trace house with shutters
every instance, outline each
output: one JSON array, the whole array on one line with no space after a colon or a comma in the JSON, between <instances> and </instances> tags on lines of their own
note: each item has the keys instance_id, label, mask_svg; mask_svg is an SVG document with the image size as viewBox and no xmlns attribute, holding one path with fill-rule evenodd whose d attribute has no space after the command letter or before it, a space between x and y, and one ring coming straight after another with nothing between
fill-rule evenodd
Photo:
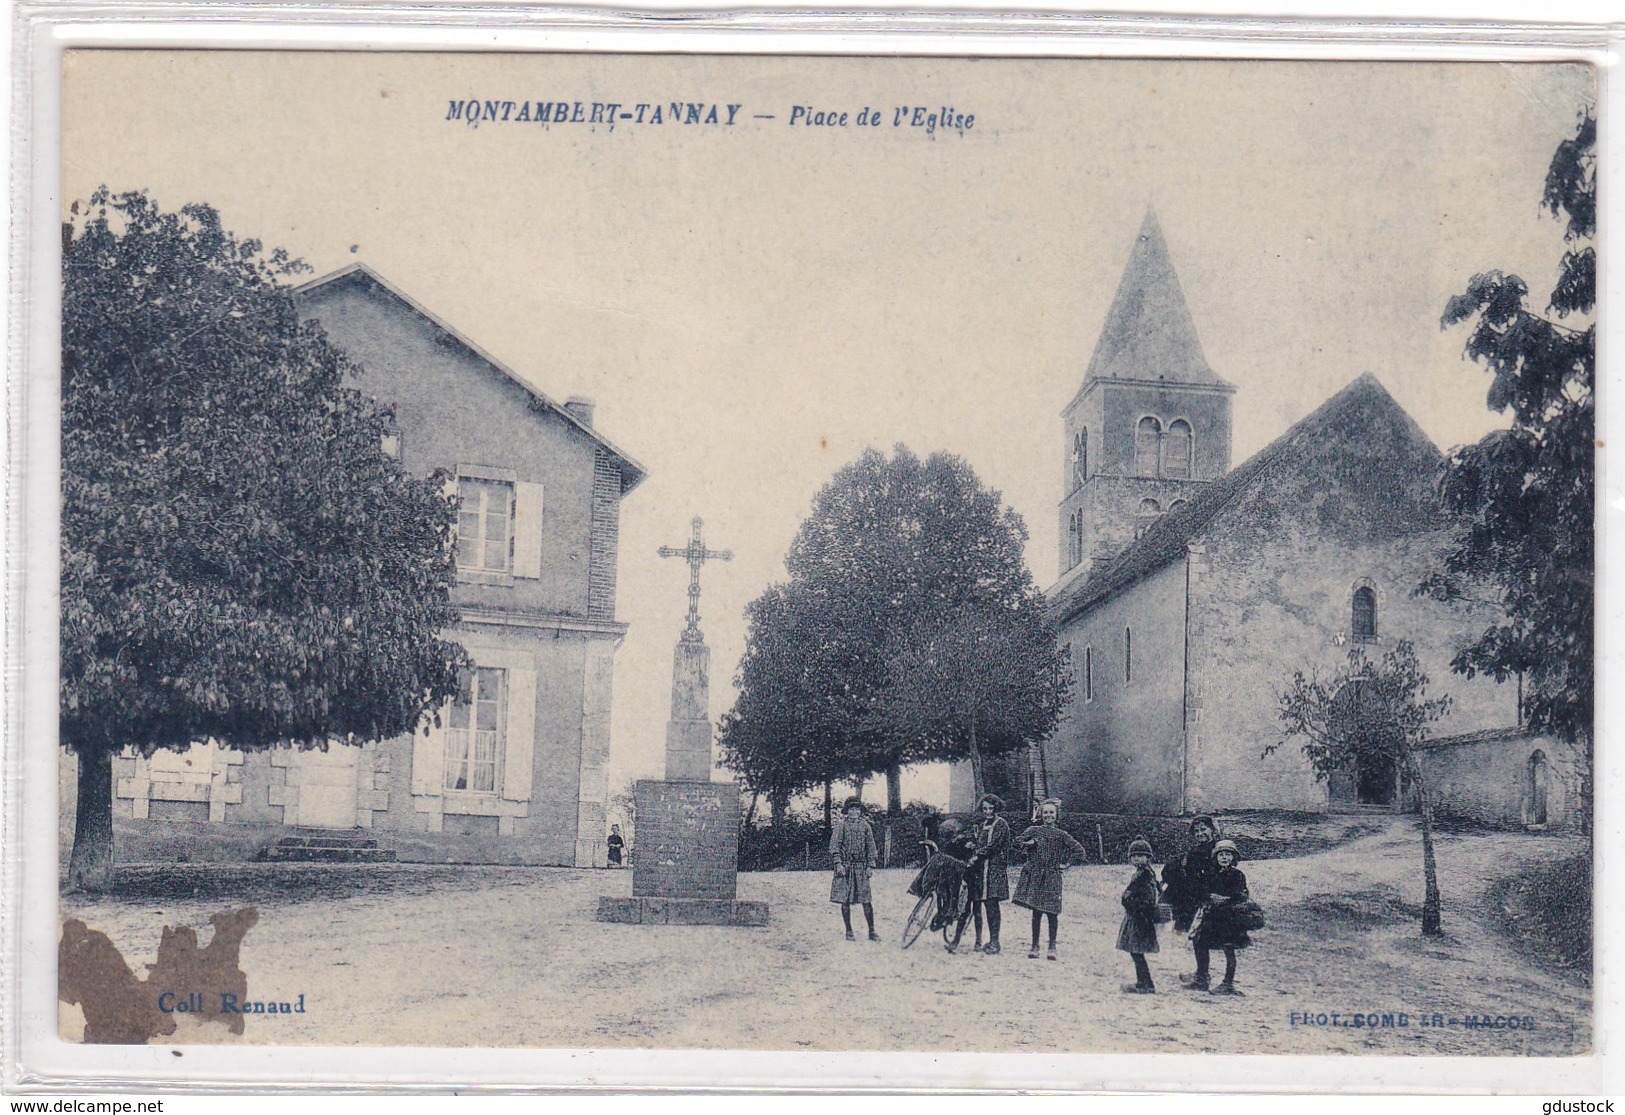
<instances>
[{"instance_id":1,"label":"house with shutters","mask_svg":"<svg viewBox=\"0 0 1625 1115\"><path fill-rule=\"evenodd\" d=\"M383 447L420 476L445 468L462 499L456 538L458 627L448 634L467 647L474 665L463 677L463 697L442 710L437 726L385 742L243 753L206 742L179 753L160 751L149 759L128 756L114 761L115 857L121 862L302 857L298 849L415 861L595 866L604 864L613 657L628 627L615 616L620 502L644 477L644 469L594 427L594 403L580 397L557 403L371 270L359 264L315 280L296 292L301 314L320 325L359 367L358 388L392 408L397 426Z\"/></svg>"},{"instance_id":2,"label":"house with shutters","mask_svg":"<svg viewBox=\"0 0 1625 1115\"><path fill-rule=\"evenodd\" d=\"M1518 682L1453 674L1451 659L1497 617L1493 604L1446 605L1413 591L1439 565L1457 530L1436 494L1443 455L1373 374L1362 375L1245 462L1231 469L1231 406L1237 390L1209 365L1155 215L1146 215L1081 385L1062 413L1059 577L1046 594L1074 680L1069 705L1055 735L991 778L1019 802L1030 794L1059 796L1068 811L1172 815L1235 809L1345 810L1405 808L1410 794L1396 769L1360 769L1322 781L1291 742L1266 756L1265 747L1280 740L1276 703L1295 671L1331 673L1357 644L1376 659L1400 640L1411 642L1436 694L1448 693L1454 704L1423 753L1424 770L1444 812L1507 827L1561 826L1573 815L1579 794L1575 747L1522 730ZM961 774L950 797L955 808L970 809L969 779ZM1357 686L1347 702L1348 715L1360 716Z\"/></svg>"}]
</instances>

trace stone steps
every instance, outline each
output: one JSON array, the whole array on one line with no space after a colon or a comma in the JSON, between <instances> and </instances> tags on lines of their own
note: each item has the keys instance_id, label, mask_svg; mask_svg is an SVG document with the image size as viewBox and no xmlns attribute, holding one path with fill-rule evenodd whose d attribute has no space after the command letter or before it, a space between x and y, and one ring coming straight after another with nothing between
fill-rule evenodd
<instances>
[{"instance_id":1,"label":"stone steps","mask_svg":"<svg viewBox=\"0 0 1625 1115\"><path fill-rule=\"evenodd\" d=\"M270 862L308 862L363 863L396 862L396 850L380 848L376 839L328 833L281 836L265 850L264 859Z\"/></svg>"}]
</instances>

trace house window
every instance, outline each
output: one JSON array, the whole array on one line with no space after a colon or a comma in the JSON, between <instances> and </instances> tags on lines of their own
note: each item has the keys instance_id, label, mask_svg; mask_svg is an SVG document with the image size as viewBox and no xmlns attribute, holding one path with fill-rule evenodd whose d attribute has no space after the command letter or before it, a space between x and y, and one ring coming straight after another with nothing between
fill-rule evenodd
<instances>
[{"instance_id":1,"label":"house window","mask_svg":"<svg viewBox=\"0 0 1625 1115\"><path fill-rule=\"evenodd\" d=\"M458 479L458 489L461 499L456 550L458 567L465 570L505 573L513 571L513 549L514 485L508 482L464 476Z\"/></svg>"},{"instance_id":2,"label":"house window","mask_svg":"<svg viewBox=\"0 0 1625 1115\"><path fill-rule=\"evenodd\" d=\"M1161 514L1161 507L1155 499L1147 497L1141 500L1136 511L1135 538L1139 538Z\"/></svg>"},{"instance_id":3,"label":"house window","mask_svg":"<svg viewBox=\"0 0 1625 1115\"><path fill-rule=\"evenodd\" d=\"M1377 607L1374 589L1368 585L1360 585L1353 591L1352 600L1351 636L1355 642L1374 642L1377 637Z\"/></svg>"},{"instance_id":4,"label":"house window","mask_svg":"<svg viewBox=\"0 0 1625 1115\"><path fill-rule=\"evenodd\" d=\"M1084 667L1083 671L1084 691L1084 698L1086 702L1090 702L1094 699L1092 669L1092 647L1086 647L1084 651Z\"/></svg>"},{"instance_id":5,"label":"house window","mask_svg":"<svg viewBox=\"0 0 1625 1115\"><path fill-rule=\"evenodd\" d=\"M1135 445L1136 451L1136 473L1141 476L1154 476L1158 475L1162 428L1158 418L1148 416L1140 419L1136 431Z\"/></svg>"},{"instance_id":6,"label":"house window","mask_svg":"<svg viewBox=\"0 0 1625 1115\"><path fill-rule=\"evenodd\" d=\"M1075 434L1072 452L1072 463L1073 469L1072 486L1074 490L1082 485L1087 480L1088 456L1088 430L1084 428Z\"/></svg>"},{"instance_id":7,"label":"house window","mask_svg":"<svg viewBox=\"0 0 1625 1115\"><path fill-rule=\"evenodd\" d=\"M1124 638L1124 684L1132 683L1132 636L1131 629L1125 627Z\"/></svg>"},{"instance_id":8,"label":"house window","mask_svg":"<svg viewBox=\"0 0 1625 1115\"><path fill-rule=\"evenodd\" d=\"M495 794L501 784L499 767L505 744L504 717L506 670L483 667L463 672L460 678L460 694L448 711L449 718L444 765L444 790Z\"/></svg>"},{"instance_id":9,"label":"house window","mask_svg":"<svg viewBox=\"0 0 1625 1115\"><path fill-rule=\"evenodd\" d=\"M1162 475L1169 478L1190 478L1192 471L1193 434L1190 424L1182 419L1176 419L1169 426L1163 438L1162 455L1163 466Z\"/></svg>"}]
</instances>

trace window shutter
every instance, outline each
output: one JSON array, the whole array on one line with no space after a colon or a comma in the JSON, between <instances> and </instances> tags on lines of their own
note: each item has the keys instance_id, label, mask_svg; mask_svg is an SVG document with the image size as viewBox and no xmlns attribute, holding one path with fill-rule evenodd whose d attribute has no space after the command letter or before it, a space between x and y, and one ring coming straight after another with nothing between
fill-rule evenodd
<instances>
[{"instance_id":1,"label":"window shutter","mask_svg":"<svg viewBox=\"0 0 1625 1115\"><path fill-rule=\"evenodd\" d=\"M541 536L543 512L543 484L516 482L515 487L514 553L514 574L519 577L540 578L542 574Z\"/></svg>"},{"instance_id":2,"label":"window shutter","mask_svg":"<svg viewBox=\"0 0 1625 1115\"><path fill-rule=\"evenodd\" d=\"M501 793L502 798L513 801L529 801L532 796L533 757L536 728L536 700L537 674L534 669L516 668L507 671L507 705L505 719L506 748Z\"/></svg>"},{"instance_id":3,"label":"window shutter","mask_svg":"<svg viewBox=\"0 0 1625 1115\"><path fill-rule=\"evenodd\" d=\"M440 707L441 726L435 726L432 719L418 724L413 735L412 768L412 794L424 796L441 796L443 787L445 742L444 724L449 708L449 704Z\"/></svg>"}]
</instances>

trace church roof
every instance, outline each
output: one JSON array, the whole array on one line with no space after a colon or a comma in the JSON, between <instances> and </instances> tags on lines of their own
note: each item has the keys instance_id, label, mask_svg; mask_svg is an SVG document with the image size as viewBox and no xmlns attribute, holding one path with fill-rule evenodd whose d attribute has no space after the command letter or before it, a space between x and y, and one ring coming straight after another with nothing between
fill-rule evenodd
<instances>
[{"instance_id":1,"label":"church roof","mask_svg":"<svg viewBox=\"0 0 1625 1115\"><path fill-rule=\"evenodd\" d=\"M1221 478L1201 486L1183 505L1162 515L1119 555L1095 566L1088 575L1059 582L1049 593L1049 608L1056 621L1064 621L1092 605L1110 597L1185 556L1188 547L1229 506L1271 476L1283 471L1315 469L1314 453L1328 437L1341 431L1368 431L1383 423L1401 429L1402 436L1433 462L1440 460L1440 452L1370 372L1361 375L1259 452Z\"/></svg>"},{"instance_id":2,"label":"church roof","mask_svg":"<svg viewBox=\"0 0 1625 1115\"><path fill-rule=\"evenodd\" d=\"M624 495L645 478L646 470L632 458L562 405L554 401L517 373L488 353L364 264L356 263L303 284L294 290L295 298L303 302L319 290L343 283L365 283L385 293L413 313L426 321L443 336L473 355L496 371L522 388L541 405L607 451L616 464L621 477L621 490Z\"/></svg>"},{"instance_id":3,"label":"church roof","mask_svg":"<svg viewBox=\"0 0 1625 1115\"><path fill-rule=\"evenodd\" d=\"M1085 380L1116 379L1230 386L1209 367L1155 213L1147 210L1089 364Z\"/></svg>"}]
</instances>

